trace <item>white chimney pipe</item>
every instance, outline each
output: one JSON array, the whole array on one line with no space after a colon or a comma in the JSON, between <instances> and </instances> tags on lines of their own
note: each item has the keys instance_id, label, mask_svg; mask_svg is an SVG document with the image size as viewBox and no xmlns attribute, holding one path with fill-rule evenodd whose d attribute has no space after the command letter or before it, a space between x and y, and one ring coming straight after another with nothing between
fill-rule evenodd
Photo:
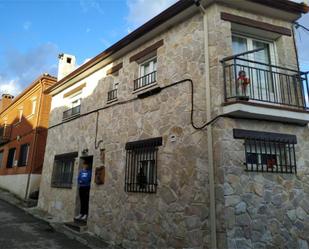
<instances>
[{"instance_id":1,"label":"white chimney pipe","mask_svg":"<svg viewBox=\"0 0 309 249\"><path fill-rule=\"evenodd\" d=\"M58 72L58 81L65 77L66 76L73 71L76 67L76 59L74 55L72 55L61 53L63 54L59 54L58 59L59 57Z\"/></svg>"}]
</instances>

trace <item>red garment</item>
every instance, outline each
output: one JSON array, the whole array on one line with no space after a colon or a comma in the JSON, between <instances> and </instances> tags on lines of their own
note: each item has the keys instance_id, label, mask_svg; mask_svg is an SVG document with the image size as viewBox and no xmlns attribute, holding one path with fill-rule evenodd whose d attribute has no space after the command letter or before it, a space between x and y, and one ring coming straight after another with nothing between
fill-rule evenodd
<instances>
[{"instance_id":1,"label":"red garment","mask_svg":"<svg viewBox=\"0 0 309 249\"><path fill-rule=\"evenodd\" d=\"M239 76L238 79L237 79L240 84L246 85L250 84L250 79L245 76Z\"/></svg>"}]
</instances>

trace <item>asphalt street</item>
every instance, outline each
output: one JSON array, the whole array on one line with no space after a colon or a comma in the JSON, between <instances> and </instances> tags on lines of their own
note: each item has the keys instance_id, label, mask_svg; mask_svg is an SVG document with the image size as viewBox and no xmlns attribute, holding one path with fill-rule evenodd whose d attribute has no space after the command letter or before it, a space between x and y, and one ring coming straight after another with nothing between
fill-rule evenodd
<instances>
[{"instance_id":1,"label":"asphalt street","mask_svg":"<svg viewBox=\"0 0 309 249\"><path fill-rule=\"evenodd\" d=\"M12 205L0 200L0 249L88 249L88 247L74 240L68 238L64 235L55 231L46 223L33 217L22 210Z\"/></svg>"}]
</instances>

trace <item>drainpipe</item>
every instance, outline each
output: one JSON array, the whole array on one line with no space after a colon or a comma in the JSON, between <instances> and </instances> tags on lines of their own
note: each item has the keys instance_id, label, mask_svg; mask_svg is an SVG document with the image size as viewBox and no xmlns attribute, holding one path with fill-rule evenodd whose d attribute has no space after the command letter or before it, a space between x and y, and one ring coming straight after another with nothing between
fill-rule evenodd
<instances>
[{"instance_id":1,"label":"drainpipe","mask_svg":"<svg viewBox=\"0 0 309 249\"><path fill-rule=\"evenodd\" d=\"M210 220L211 240L210 244L211 244L210 248L217 249L216 228L216 218L215 195L215 186L214 171L213 148L213 146L212 123L207 128L207 144L208 154L209 176L209 187L210 209ZM195 0L195 4L200 9L203 16L204 36L204 41L205 73L205 78L206 100L206 118L208 123L211 119L211 100L210 87L209 52L208 43L209 45L208 36L208 23L206 11L204 7L200 4L200 0Z\"/></svg>"},{"instance_id":2,"label":"drainpipe","mask_svg":"<svg viewBox=\"0 0 309 249\"><path fill-rule=\"evenodd\" d=\"M31 155L31 162L30 169L28 175L26 188L25 197L24 199L27 200L30 185L32 170L33 172L33 164L36 150L37 146L37 142L38 132L37 128L39 124L40 118L41 107L42 103L41 104L42 99L43 89L43 84L41 87L40 93L40 97L38 102L37 103L38 107L37 114L37 119L35 128L34 133L33 147ZM40 84L42 84L42 80L39 81L41 81Z\"/></svg>"}]
</instances>

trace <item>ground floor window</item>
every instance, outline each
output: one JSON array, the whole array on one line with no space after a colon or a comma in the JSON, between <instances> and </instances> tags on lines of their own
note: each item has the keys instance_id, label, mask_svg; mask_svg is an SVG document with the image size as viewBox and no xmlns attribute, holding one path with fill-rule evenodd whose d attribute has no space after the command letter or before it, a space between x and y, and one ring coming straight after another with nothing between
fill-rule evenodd
<instances>
[{"instance_id":1,"label":"ground floor window","mask_svg":"<svg viewBox=\"0 0 309 249\"><path fill-rule=\"evenodd\" d=\"M14 162L15 158L16 148L11 148L10 150L9 148L7 163L7 168L12 168L14 166Z\"/></svg>"},{"instance_id":2,"label":"ground floor window","mask_svg":"<svg viewBox=\"0 0 309 249\"><path fill-rule=\"evenodd\" d=\"M3 155L4 151L2 149L0 152L0 169L2 166Z\"/></svg>"},{"instance_id":3,"label":"ground floor window","mask_svg":"<svg viewBox=\"0 0 309 249\"><path fill-rule=\"evenodd\" d=\"M248 130L234 129L234 138L239 138L244 139L245 159L245 165L247 171L263 172L282 173L297 173L296 164L295 145L297 142L296 136L292 135L275 133L252 131Z\"/></svg>"},{"instance_id":4,"label":"ground floor window","mask_svg":"<svg viewBox=\"0 0 309 249\"><path fill-rule=\"evenodd\" d=\"M70 188L72 187L72 183L74 168L75 158L79 155L77 154L79 153L75 152L73 153L69 153L65 154L57 155L55 157L52 176L51 185L52 187L63 188Z\"/></svg>"},{"instance_id":5,"label":"ground floor window","mask_svg":"<svg viewBox=\"0 0 309 249\"><path fill-rule=\"evenodd\" d=\"M125 184L125 192L134 192L155 193L157 188L157 156L158 146L162 146L162 138L161 137L126 143L126 161Z\"/></svg>"},{"instance_id":6,"label":"ground floor window","mask_svg":"<svg viewBox=\"0 0 309 249\"><path fill-rule=\"evenodd\" d=\"M20 151L18 165L19 167L26 166L28 162L28 158L29 150L30 145L28 144L23 144L22 146L21 144Z\"/></svg>"}]
</instances>

